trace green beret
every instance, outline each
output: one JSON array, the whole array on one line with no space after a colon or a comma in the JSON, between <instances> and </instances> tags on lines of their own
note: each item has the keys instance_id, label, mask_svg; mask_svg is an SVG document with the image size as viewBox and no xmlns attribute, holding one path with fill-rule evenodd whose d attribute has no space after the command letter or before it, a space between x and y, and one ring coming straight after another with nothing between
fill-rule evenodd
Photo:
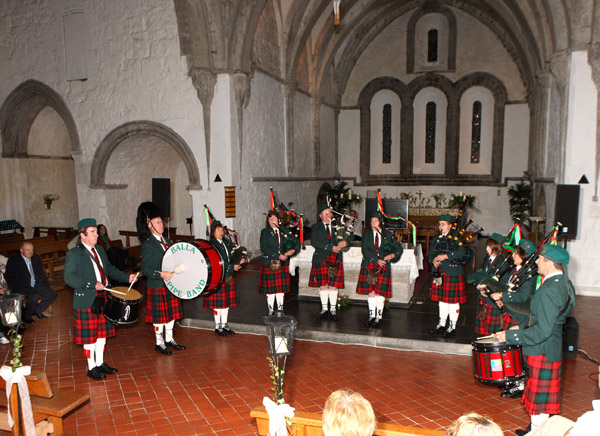
<instances>
[{"instance_id":1,"label":"green beret","mask_svg":"<svg viewBox=\"0 0 600 436\"><path fill-rule=\"evenodd\" d=\"M536 252L537 248L537 246L531 241L527 239L521 239L519 245L528 255L530 255Z\"/></svg>"},{"instance_id":2,"label":"green beret","mask_svg":"<svg viewBox=\"0 0 600 436\"><path fill-rule=\"evenodd\" d=\"M542 246L540 254L545 257L559 264L564 265L568 265L570 258L569 254L565 248L561 247L562 246L546 244Z\"/></svg>"},{"instance_id":3,"label":"green beret","mask_svg":"<svg viewBox=\"0 0 600 436\"><path fill-rule=\"evenodd\" d=\"M382 221L382 217L381 213L377 210L376 210L372 212L369 218L369 219L374 218L378 218L380 222Z\"/></svg>"},{"instance_id":4,"label":"green beret","mask_svg":"<svg viewBox=\"0 0 600 436\"><path fill-rule=\"evenodd\" d=\"M326 204L321 204L319 207L319 213L321 213L325 210L330 209L330 208L331 207Z\"/></svg>"},{"instance_id":5,"label":"green beret","mask_svg":"<svg viewBox=\"0 0 600 436\"><path fill-rule=\"evenodd\" d=\"M217 227L224 227L220 221L218 220L216 220L212 222L211 227L213 229Z\"/></svg>"},{"instance_id":6,"label":"green beret","mask_svg":"<svg viewBox=\"0 0 600 436\"><path fill-rule=\"evenodd\" d=\"M90 227L90 226L94 227L97 226L96 220L93 218L83 218L85 219L81 219L78 223L78 229L81 229L85 227Z\"/></svg>"},{"instance_id":7,"label":"green beret","mask_svg":"<svg viewBox=\"0 0 600 436\"><path fill-rule=\"evenodd\" d=\"M493 233L491 236L491 238L497 242L502 245L504 242L506 238L502 235L498 233Z\"/></svg>"},{"instance_id":8,"label":"green beret","mask_svg":"<svg viewBox=\"0 0 600 436\"><path fill-rule=\"evenodd\" d=\"M450 223L452 223L454 222L454 218L452 215L448 214L442 214L439 219L439 221L446 221Z\"/></svg>"},{"instance_id":9,"label":"green beret","mask_svg":"<svg viewBox=\"0 0 600 436\"><path fill-rule=\"evenodd\" d=\"M280 217L279 216L279 215L277 211L275 210L269 210L267 214L267 217L274 216Z\"/></svg>"}]
</instances>

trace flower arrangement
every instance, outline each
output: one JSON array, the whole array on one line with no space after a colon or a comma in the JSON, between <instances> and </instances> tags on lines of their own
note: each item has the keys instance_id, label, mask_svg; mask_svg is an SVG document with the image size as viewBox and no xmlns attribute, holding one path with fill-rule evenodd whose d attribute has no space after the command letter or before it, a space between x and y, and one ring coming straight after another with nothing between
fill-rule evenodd
<instances>
[{"instance_id":1,"label":"flower arrangement","mask_svg":"<svg viewBox=\"0 0 600 436\"><path fill-rule=\"evenodd\" d=\"M43 200L46 207L46 209L51 209L52 202L59 199L60 197L59 195L55 194L46 194L43 196Z\"/></svg>"},{"instance_id":2,"label":"flower arrangement","mask_svg":"<svg viewBox=\"0 0 600 436\"><path fill-rule=\"evenodd\" d=\"M285 371L283 369L280 373L278 367L275 363L272 357L268 357L269 366L271 370L272 374L270 378L272 381L273 385L271 389L273 393L272 400L277 404L284 404L285 402L283 398L283 383L284 375Z\"/></svg>"},{"instance_id":3,"label":"flower arrangement","mask_svg":"<svg viewBox=\"0 0 600 436\"><path fill-rule=\"evenodd\" d=\"M448 208L460 208L465 200L465 196L467 200L467 205L470 209L477 210L474 206L475 206L475 196L465 195L461 191L459 195L451 194L450 199L448 203Z\"/></svg>"},{"instance_id":4,"label":"flower arrangement","mask_svg":"<svg viewBox=\"0 0 600 436\"><path fill-rule=\"evenodd\" d=\"M348 295L345 295L341 293L338 294L337 306L342 309L345 308L349 307L352 305L352 301L349 297Z\"/></svg>"},{"instance_id":5,"label":"flower arrangement","mask_svg":"<svg viewBox=\"0 0 600 436\"><path fill-rule=\"evenodd\" d=\"M431 194L431 198L433 198L435 202L435 207L438 208L442 208L445 202L446 196L444 193L433 193L435 194Z\"/></svg>"},{"instance_id":6,"label":"flower arrangement","mask_svg":"<svg viewBox=\"0 0 600 436\"><path fill-rule=\"evenodd\" d=\"M330 206L335 210L341 213L349 213L353 204L362 202L362 195L353 193L351 189L347 188L347 182L339 180L328 193L330 201Z\"/></svg>"},{"instance_id":7,"label":"flower arrangement","mask_svg":"<svg viewBox=\"0 0 600 436\"><path fill-rule=\"evenodd\" d=\"M17 333L17 327L10 330L11 341L13 345L13 358L10 362L13 373L18 368L24 366L21 360L22 352L22 339L23 339L22 335Z\"/></svg>"}]
</instances>

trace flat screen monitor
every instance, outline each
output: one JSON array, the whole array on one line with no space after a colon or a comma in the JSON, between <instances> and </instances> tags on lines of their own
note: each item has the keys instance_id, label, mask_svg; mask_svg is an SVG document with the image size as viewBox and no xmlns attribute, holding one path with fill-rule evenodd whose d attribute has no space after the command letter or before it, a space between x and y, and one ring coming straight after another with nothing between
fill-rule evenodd
<instances>
[{"instance_id":1,"label":"flat screen monitor","mask_svg":"<svg viewBox=\"0 0 600 436\"><path fill-rule=\"evenodd\" d=\"M407 220L408 218L408 200L400 199L382 199L384 214L392 216L399 216ZM365 221L364 219L365 227L370 228L370 224L369 220L372 213L377 210L377 198L367 198L365 204ZM408 227L407 223L403 220L395 220L384 218L384 227L388 229L402 230Z\"/></svg>"}]
</instances>

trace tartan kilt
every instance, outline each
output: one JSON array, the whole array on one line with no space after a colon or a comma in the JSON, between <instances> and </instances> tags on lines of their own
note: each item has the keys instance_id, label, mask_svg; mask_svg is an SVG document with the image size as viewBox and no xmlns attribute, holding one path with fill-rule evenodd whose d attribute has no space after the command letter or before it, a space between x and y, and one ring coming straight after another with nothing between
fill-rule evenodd
<instances>
[{"instance_id":1,"label":"tartan kilt","mask_svg":"<svg viewBox=\"0 0 600 436\"><path fill-rule=\"evenodd\" d=\"M343 262L338 259L337 253L331 252L324 262L318 263L312 263L308 285L311 287L316 287L327 286L339 289L344 288L344 279ZM328 266L330 265L334 265L338 267L337 273L335 277L329 278L327 274Z\"/></svg>"},{"instance_id":2,"label":"tartan kilt","mask_svg":"<svg viewBox=\"0 0 600 436\"><path fill-rule=\"evenodd\" d=\"M261 265L261 272L258 287L258 293L263 294L288 293L290 289L289 265L282 265L278 271L271 271L268 266Z\"/></svg>"},{"instance_id":3,"label":"tartan kilt","mask_svg":"<svg viewBox=\"0 0 600 436\"><path fill-rule=\"evenodd\" d=\"M430 297L432 301L439 301L450 304L462 303L466 303L466 297L464 275L450 276L443 272L442 273L442 286L437 286L432 283L432 289L431 287Z\"/></svg>"},{"instance_id":4,"label":"tartan kilt","mask_svg":"<svg viewBox=\"0 0 600 436\"><path fill-rule=\"evenodd\" d=\"M531 415L535 415L543 413L552 414L560 414L560 389L561 361L555 362L548 362L545 355L538 355L536 356L526 356L526 362L529 369L529 374L521 400L527 413Z\"/></svg>"},{"instance_id":5,"label":"tartan kilt","mask_svg":"<svg viewBox=\"0 0 600 436\"><path fill-rule=\"evenodd\" d=\"M511 317L511 316L508 312L504 312L503 315L503 330L505 330L509 329L509 328L520 324L520 322Z\"/></svg>"},{"instance_id":6,"label":"tartan kilt","mask_svg":"<svg viewBox=\"0 0 600 436\"><path fill-rule=\"evenodd\" d=\"M503 329L504 315L499 307L495 306L491 306L483 297L479 296L478 306L475 323L475 333L479 335L486 336L503 330ZM484 319L481 319L480 314L484 314Z\"/></svg>"},{"instance_id":7,"label":"tartan kilt","mask_svg":"<svg viewBox=\"0 0 600 436\"><path fill-rule=\"evenodd\" d=\"M379 268L378 264L370 263L367 267L361 267L356 292L359 294L368 294L372 291L381 296L387 298L391 298L392 294L391 281L391 270L388 262L381 273L378 274L378 280L376 285L370 286L367 281L367 274L370 272L376 272Z\"/></svg>"},{"instance_id":8,"label":"tartan kilt","mask_svg":"<svg viewBox=\"0 0 600 436\"><path fill-rule=\"evenodd\" d=\"M158 288L147 288L146 306L145 317L145 322L155 324L166 324L173 320L182 319L182 307L180 299L175 296L164 287L160 287Z\"/></svg>"},{"instance_id":9,"label":"tartan kilt","mask_svg":"<svg viewBox=\"0 0 600 436\"><path fill-rule=\"evenodd\" d=\"M218 291L210 295L203 298L203 302L202 304L204 309L218 309L236 306L239 304L239 297L236 288L235 278L232 277L232 281L228 284L224 282Z\"/></svg>"},{"instance_id":10,"label":"tartan kilt","mask_svg":"<svg viewBox=\"0 0 600 436\"><path fill-rule=\"evenodd\" d=\"M115 329L112 323L105 318L103 314L97 315L91 312L91 307L85 310L80 310L74 309L74 328L73 332L74 336L74 342L79 345L92 344L96 342L98 338L108 338L116 335Z\"/></svg>"}]
</instances>

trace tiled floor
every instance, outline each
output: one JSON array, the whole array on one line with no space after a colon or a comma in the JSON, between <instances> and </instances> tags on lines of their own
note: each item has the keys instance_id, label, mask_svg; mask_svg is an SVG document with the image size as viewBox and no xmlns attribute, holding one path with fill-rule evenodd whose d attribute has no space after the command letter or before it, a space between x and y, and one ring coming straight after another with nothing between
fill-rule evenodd
<instances>
[{"instance_id":1,"label":"tiled floor","mask_svg":"<svg viewBox=\"0 0 600 436\"><path fill-rule=\"evenodd\" d=\"M65 430L72 435L256 435L256 427L248 413L270 393L267 340L263 335L243 334L222 338L215 336L213 330L176 327L176 339L187 346L187 350L164 356L155 352L153 329L143 321L132 327L119 327L116 338L108 340L106 361L120 369L118 375L110 376L104 381L92 381L86 377L86 365L81 346L72 344L72 293L63 291L54 304L55 317L29 325L24 338L23 362L48 373L52 387L88 392L92 400L65 419ZM301 410L320 413L328 393L339 388L350 388L361 392L373 403L378 420L433 429L442 429L461 414L474 411L491 415L508 434L526 425L528 419L518 399L502 399L496 387L481 384L474 379L471 356L379 348L361 345L346 345L298 340L288 361L284 390L287 402ZM314 316L319 309L319 303L287 299L285 310L299 318L301 329L313 329L322 331L423 339L431 339L428 332L436 320L436 306L426 300L425 288L410 309L392 309L387 311L383 327L379 332L366 331L361 325L366 315L366 307L357 305L343 312L339 323L314 321ZM563 414L572 419L591 408L591 400L599 398L598 365L580 357L563 360ZM231 309L230 322L263 324L259 317L267 312L264 299L256 294L257 270L251 265L238 283L243 305ZM598 298L578 297L574 314L580 326L579 346L596 358L600 358L600 336L596 330L600 303ZM470 343L473 338L474 293L471 289L468 302L462 310L460 335L455 339L456 343ZM10 361L9 347L4 347L4 364Z\"/></svg>"}]
</instances>

